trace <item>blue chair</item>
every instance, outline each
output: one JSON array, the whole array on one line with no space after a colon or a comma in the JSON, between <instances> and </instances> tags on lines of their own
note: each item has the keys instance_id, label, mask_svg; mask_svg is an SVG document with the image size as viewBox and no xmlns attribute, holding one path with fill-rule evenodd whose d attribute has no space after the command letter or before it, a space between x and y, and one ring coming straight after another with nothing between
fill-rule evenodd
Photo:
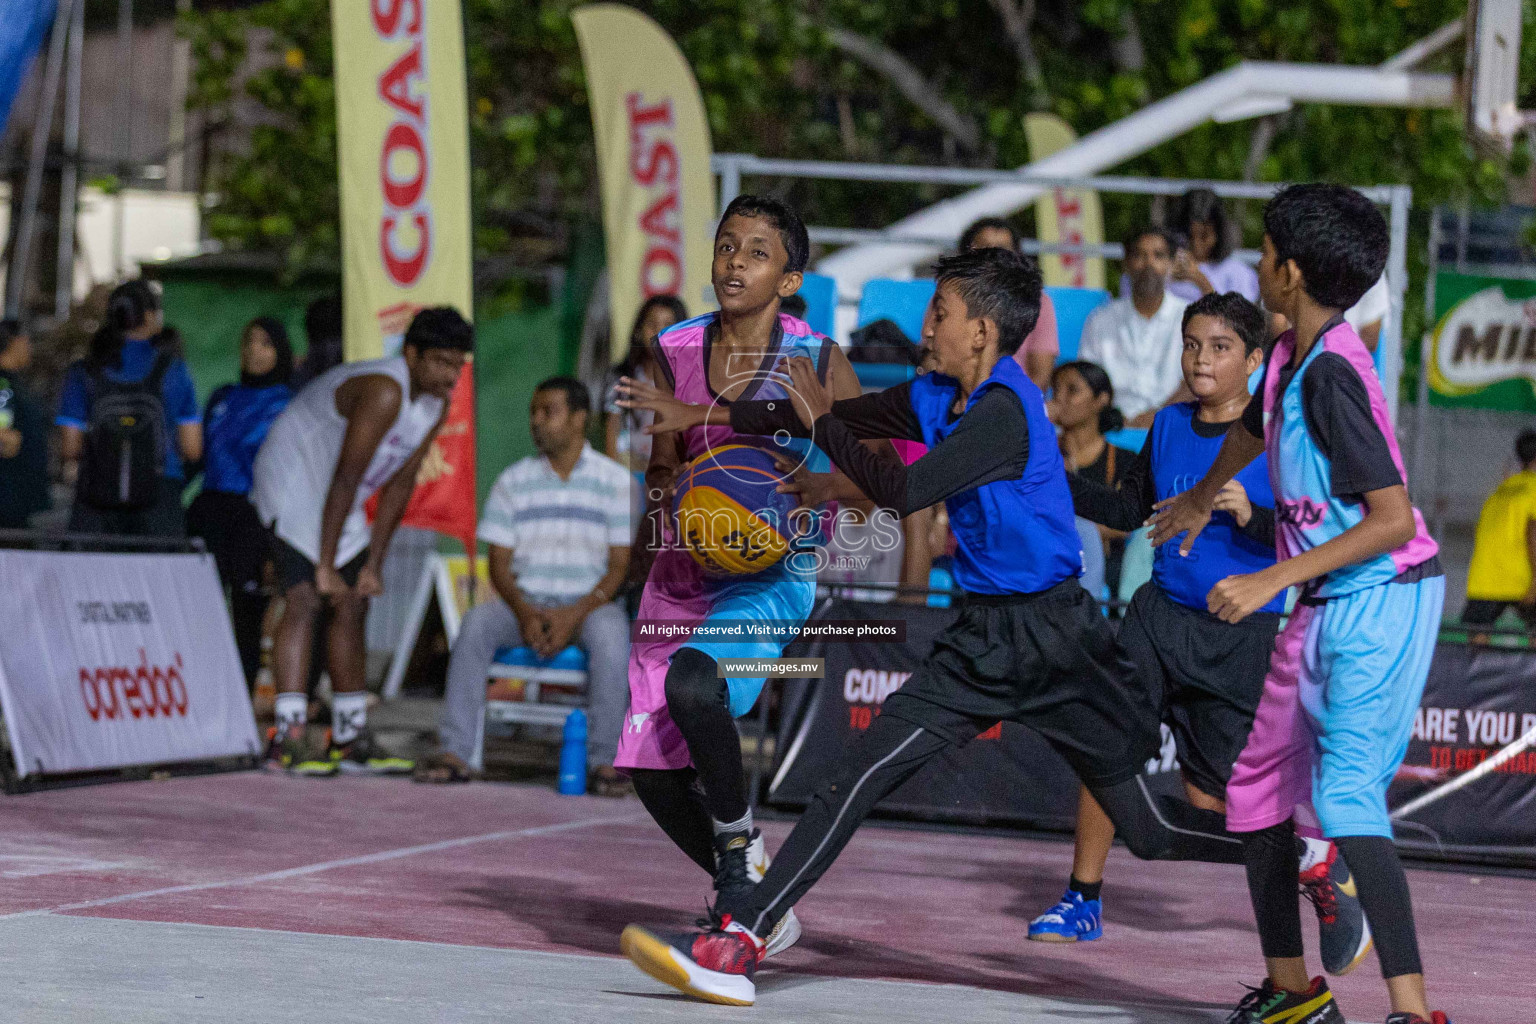
<instances>
[{"instance_id":1,"label":"blue chair","mask_svg":"<svg viewBox=\"0 0 1536 1024\"><path fill-rule=\"evenodd\" d=\"M1060 352L1058 362L1076 360L1084 324L1091 311L1111 299L1110 293L1102 289L1095 289L1051 286L1045 289L1052 301L1056 312Z\"/></svg>"},{"instance_id":2,"label":"blue chair","mask_svg":"<svg viewBox=\"0 0 1536 1024\"><path fill-rule=\"evenodd\" d=\"M867 391L877 391L898 385L915 377L915 368L907 364L893 363L866 363L856 362L851 364L862 387Z\"/></svg>"},{"instance_id":3,"label":"blue chair","mask_svg":"<svg viewBox=\"0 0 1536 1024\"><path fill-rule=\"evenodd\" d=\"M483 769L483 739L488 728L502 733L517 725L562 727L572 708L584 705L588 676L587 654L579 646L569 645L550 659L540 659L531 647L503 647L496 652L487 675L492 679L522 682L521 699L487 699L485 713L471 766L477 770Z\"/></svg>"},{"instance_id":4,"label":"blue chair","mask_svg":"<svg viewBox=\"0 0 1536 1024\"><path fill-rule=\"evenodd\" d=\"M890 319L916 344L920 344L924 317L936 287L932 279L905 280L873 279L865 283L859 304L857 326L862 327L881 319Z\"/></svg>"},{"instance_id":5,"label":"blue chair","mask_svg":"<svg viewBox=\"0 0 1536 1024\"><path fill-rule=\"evenodd\" d=\"M814 331L829 337L833 335L835 327L835 312L837 304L837 287L835 278L810 272L803 274L803 282L797 294L805 300L807 307L805 321Z\"/></svg>"}]
</instances>

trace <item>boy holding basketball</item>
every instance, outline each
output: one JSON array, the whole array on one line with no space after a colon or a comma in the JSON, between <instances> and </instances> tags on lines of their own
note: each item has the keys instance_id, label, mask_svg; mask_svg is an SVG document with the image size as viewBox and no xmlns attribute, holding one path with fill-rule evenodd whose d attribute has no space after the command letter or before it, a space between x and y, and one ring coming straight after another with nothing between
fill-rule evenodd
<instances>
[{"instance_id":1,"label":"boy holding basketball","mask_svg":"<svg viewBox=\"0 0 1536 1024\"><path fill-rule=\"evenodd\" d=\"M714 572L706 572L669 528L667 536L649 539L659 549L643 589L630 661L630 705L614 766L629 773L643 805L673 841L712 876L719 900L749 888L768 866L760 834L753 828L739 738L734 719L752 708L766 679L720 678L719 658L776 658L812 610L816 585L813 565L792 552L760 572L726 558L712 558ZM780 301L798 291L810 251L806 229L794 211L774 199L740 195L728 206L717 229L711 279L721 310L676 324L658 336L653 347L663 381L656 387L624 377L619 386L620 404L634 408L633 396L675 399L708 408L712 414L684 431L657 437L645 479L654 499L665 506L684 463L726 446L743 442L747 433L730 428L727 410L736 400L785 400L787 381L773 369L784 357L803 357L824 380L831 361L847 362L838 347L799 320L779 313ZM826 456L806 441L781 435L781 443L753 438L818 470L827 467ZM772 635L721 639L707 628L750 622L777 626ZM697 623L691 635L661 640L644 639L646 623ZM770 953L790 946L799 935L798 923L788 918L774 936ZM856 397L859 384L851 369L839 375L839 397ZM729 473L732 459L721 456L719 472Z\"/></svg>"},{"instance_id":2,"label":"boy holding basketball","mask_svg":"<svg viewBox=\"0 0 1536 1024\"><path fill-rule=\"evenodd\" d=\"M793 402L737 402L729 410L733 427L752 434L785 430L813 436L865 495L902 516L944 500L958 543L955 578L966 593L958 619L940 634L929 657L894 695L829 783L818 792L757 887L721 894L711 927L700 933L665 935L631 925L621 938L624 951L644 971L701 999L744 1006L756 1000L752 977L776 923L824 873L873 806L935 757L1005 720L1025 724L1048 740L1075 770L1138 857L1241 862L1241 841L1226 834L1220 814L1149 794L1137 774L1160 746L1159 709L1117 648L1106 619L1080 584L1081 548L1062 461L1040 392L1012 357L1038 316L1042 279L1033 259L993 248L942 259L923 340L937 360L934 372L878 394L836 401L807 358L790 359ZM860 446L859 438L900 438L924 442L930 451L910 466ZM707 411L671 400L656 400L654 430L691 428Z\"/></svg>"},{"instance_id":3,"label":"boy holding basketball","mask_svg":"<svg viewBox=\"0 0 1536 1024\"><path fill-rule=\"evenodd\" d=\"M1267 452L1276 503L1279 559L1273 567L1220 580L1207 597L1209 610L1231 624L1246 619L1291 585L1303 593L1276 645L1255 722L1226 790L1228 823L1244 836L1249 886L1267 969L1266 979L1233 1011L1232 1024L1343 1024L1344 1018L1321 979L1308 979L1294 887L1298 863L1294 829L1313 817L1347 862L1372 932L1393 1008L1387 1024L1447 1024L1427 1006L1407 880L1394 846L1385 793L1406 751L1438 633L1445 586L1436 547L1408 496L1401 459L1369 352L1343 315L1382 273L1388 250L1388 228L1378 209L1360 194L1343 186L1316 184L1285 188L1267 206L1259 280L1265 305L1293 325L1275 341L1260 392L1229 431L1213 466L1196 486L1159 504L1152 539L1156 545L1185 534L1180 551L1187 554L1207 526L1220 488L1258 454Z\"/></svg>"}]
</instances>

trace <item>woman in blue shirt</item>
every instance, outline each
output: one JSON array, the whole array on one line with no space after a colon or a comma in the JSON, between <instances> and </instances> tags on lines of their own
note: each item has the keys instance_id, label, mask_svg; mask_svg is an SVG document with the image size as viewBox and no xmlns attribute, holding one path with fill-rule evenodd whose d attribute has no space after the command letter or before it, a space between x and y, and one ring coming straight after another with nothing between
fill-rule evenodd
<instances>
[{"instance_id":1,"label":"woman in blue shirt","mask_svg":"<svg viewBox=\"0 0 1536 1024\"><path fill-rule=\"evenodd\" d=\"M110 294L105 319L93 337L86 357L73 363L66 372L56 424L61 428L61 453L67 476L76 478L76 495L69 522L71 533L181 537L186 531L180 496L185 478L184 461L197 461L202 455L202 426L191 376L174 340L166 336L159 297L144 280L124 282ZM159 387L134 388L157 378ZM159 423L144 418L157 411Z\"/></svg>"},{"instance_id":2,"label":"woman in blue shirt","mask_svg":"<svg viewBox=\"0 0 1536 1024\"><path fill-rule=\"evenodd\" d=\"M242 332L240 381L217 388L207 403L203 424L206 453L202 490L187 511L188 529L192 535L202 537L216 560L222 582L229 589L232 619L237 643L248 685L253 685L260 666L262 623L268 601L263 578L268 549L266 534L247 495L252 485L252 463L274 420L292 398L293 352L284 324L265 315L252 320Z\"/></svg>"}]
</instances>

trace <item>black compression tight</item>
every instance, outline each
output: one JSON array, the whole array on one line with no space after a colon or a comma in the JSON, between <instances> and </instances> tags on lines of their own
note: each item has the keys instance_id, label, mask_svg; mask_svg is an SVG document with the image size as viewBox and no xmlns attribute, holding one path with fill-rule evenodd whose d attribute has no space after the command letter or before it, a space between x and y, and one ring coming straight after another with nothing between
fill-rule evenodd
<instances>
[{"instance_id":1,"label":"black compression tight","mask_svg":"<svg viewBox=\"0 0 1536 1024\"><path fill-rule=\"evenodd\" d=\"M715 870L712 824L694 768L677 769L631 769L630 774L637 796L658 825L686 855L712 876Z\"/></svg>"},{"instance_id":2,"label":"black compression tight","mask_svg":"<svg viewBox=\"0 0 1536 1024\"><path fill-rule=\"evenodd\" d=\"M1356 883L1359 899L1374 938L1383 978L1423 973L1407 880L1392 840L1377 836L1338 837L1335 842Z\"/></svg>"},{"instance_id":3,"label":"black compression tight","mask_svg":"<svg viewBox=\"0 0 1536 1024\"><path fill-rule=\"evenodd\" d=\"M1263 954L1267 959L1287 959L1303 957L1304 953L1301 920L1297 891L1299 852L1293 822L1287 821L1244 835L1244 844L1248 885Z\"/></svg>"},{"instance_id":4,"label":"black compression tight","mask_svg":"<svg viewBox=\"0 0 1536 1024\"><path fill-rule=\"evenodd\" d=\"M734 822L745 816L748 809L745 777L739 735L729 708L727 681L718 677L717 661L698 650L683 647L674 655L665 679L665 693L669 715L684 737L703 789L705 804L711 817L720 822Z\"/></svg>"},{"instance_id":5,"label":"black compression tight","mask_svg":"<svg viewBox=\"0 0 1536 1024\"><path fill-rule=\"evenodd\" d=\"M767 935L778 921L828 869L874 806L938 755L954 747L953 741L888 713L876 718L838 774L818 791L774 859L763 881L735 904L717 906L760 935ZM1223 815L1199 809L1176 799L1152 796L1138 776L1112 786L1089 787L1133 854L1144 859L1187 859L1241 864L1243 847L1241 839L1225 831ZM976 723L976 734L991 723Z\"/></svg>"}]
</instances>

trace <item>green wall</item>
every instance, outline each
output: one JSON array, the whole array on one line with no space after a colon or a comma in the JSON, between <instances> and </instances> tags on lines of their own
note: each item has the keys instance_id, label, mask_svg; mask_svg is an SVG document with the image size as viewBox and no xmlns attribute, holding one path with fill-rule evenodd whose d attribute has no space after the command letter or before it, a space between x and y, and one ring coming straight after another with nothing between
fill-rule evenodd
<instances>
[{"instance_id":1,"label":"green wall","mask_svg":"<svg viewBox=\"0 0 1536 1024\"><path fill-rule=\"evenodd\" d=\"M561 363L561 309L557 306L533 306L483 319L476 324L477 492L481 502L497 476L510 463L533 452L526 415L535 383L559 372ZM297 356L304 352L303 312L308 303L334 289L328 281L301 281L285 288L261 273L215 273L179 274L167 270L157 275L163 283L166 318L184 334L186 356L201 402L217 387L238 378L240 331L256 315L270 315L288 325Z\"/></svg>"}]
</instances>

